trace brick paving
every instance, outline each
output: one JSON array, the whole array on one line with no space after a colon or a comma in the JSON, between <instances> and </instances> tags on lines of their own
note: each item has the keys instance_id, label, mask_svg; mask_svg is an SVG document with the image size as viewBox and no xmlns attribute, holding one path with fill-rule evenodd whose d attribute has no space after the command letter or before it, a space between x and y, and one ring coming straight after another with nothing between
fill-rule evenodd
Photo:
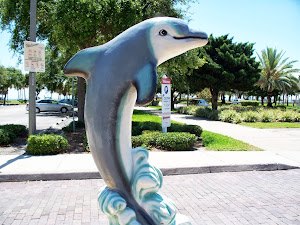
<instances>
[{"instance_id":1,"label":"brick paving","mask_svg":"<svg viewBox=\"0 0 300 225\"><path fill-rule=\"evenodd\" d=\"M289 224L300 224L300 170L279 171L220 173L168 176L164 177L164 184L161 193L172 199L175 203L180 213L186 215L192 220L192 224ZM103 180L67 180L61 181L10 182L0 183L0 224L91 224L108 224L108 219L99 211L97 200L98 191L104 184Z\"/></svg>"}]
</instances>

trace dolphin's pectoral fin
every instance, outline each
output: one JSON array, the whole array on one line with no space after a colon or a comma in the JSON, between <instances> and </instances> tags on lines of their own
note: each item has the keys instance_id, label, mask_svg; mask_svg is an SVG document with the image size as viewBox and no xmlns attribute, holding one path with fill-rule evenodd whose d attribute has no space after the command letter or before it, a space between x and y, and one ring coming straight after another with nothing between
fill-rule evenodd
<instances>
[{"instance_id":1,"label":"dolphin's pectoral fin","mask_svg":"<svg viewBox=\"0 0 300 225\"><path fill-rule=\"evenodd\" d=\"M149 104L153 99L156 92L157 81L156 66L157 65L147 64L139 71L139 73L135 76L134 80L134 84L137 90L137 98L136 102L138 105L142 105Z\"/></svg>"},{"instance_id":2,"label":"dolphin's pectoral fin","mask_svg":"<svg viewBox=\"0 0 300 225\"><path fill-rule=\"evenodd\" d=\"M72 76L79 76L84 78L87 79L89 78L94 67L96 61L99 55L100 55L101 49L100 47L91 47L93 48L88 48L80 51L73 56L67 63L64 68L64 74Z\"/></svg>"}]
</instances>

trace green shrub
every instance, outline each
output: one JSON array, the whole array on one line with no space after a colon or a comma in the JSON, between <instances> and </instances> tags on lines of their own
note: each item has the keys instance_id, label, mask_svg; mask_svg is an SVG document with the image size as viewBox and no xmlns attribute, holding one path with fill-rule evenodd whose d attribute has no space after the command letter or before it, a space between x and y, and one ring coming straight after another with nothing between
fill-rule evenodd
<instances>
[{"instance_id":1,"label":"green shrub","mask_svg":"<svg viewBox=\"0 0 300 225\"><path fill-rule=\"evenodd\" d=\"M27 130L26 126L22 125L11 124L8 124L4 125L0 125L0 129L4 129L14 134L15 136L20 137L26 137L28 134L28 128Z\"/></svg>"},{"instance_id":2,"label":"green shrub","mask_svg":"<svg viewBox=\"0 0 300 225\"><path fill-rule=\"evenodd\" d=\"M221 112L219 118L221 121L226 122L233 123L238 113L234 110L225 110Z\"/></svg>"},{"instance_id":3,"label":"green shrub","mask_svg":"<svg viewBox=\"0 0 300 225\"><path fill-rule=\"evenodd\" d=\"M149 132L143 132L143 134L141 135L132 137L132 143L133 147L143 146L146 147L159 147L163 149L174 150L187 150L191 149L194 145L196 143L197 139L196 135L182 132L173 132L167 133L157 132L153 132L147 131Z\"/></svg>"},{"instance_id":4,"label":"green shrub","mask_svg":"<svg viewBox=\"0 0 300 225\"><path fill-rule=\"evenodd\" d=\"M85 134L83 137L83 145L88 152L90 152L90 151L88 143L87 137Z\"/></svg>"},{"instance_id":5,"label":"green shrub","mask_svg":"<svg viewBox=\"0 0 300 225\"><path fill-rule=\"evenodd\" d=\"M6 131L8 130L2 129L0 127L0 145L6 145L10 143L11 143L10 135L9 133L11 132Z\"/></svg>"},{"instance_id":6,"label":"green shrub","mask_svg":"<svg viewBox=\"0 0 300 225\"><path fill-rule=\"evenodd\" d=\"M153 100L151 105L154 106L158 106L159 104L159 100Z\"/></svg>"},{"instance_id":7,"label":"green shrub","mask_svg":"<svg viewBox=\"0 0 300 225\"><path fill-rule=\"evenodd\" d=\"M233 123L237 124L243 122L242 118L240 114L241 113L237 113L235 117L234 118Z\"/></svg>"},{"instance_id":8,"label":"green shrub","mask_svg":"<svg viewBox=\"0 0 300 225\"><path fill-rule=\"evenodd\" d=\"M36 135L30 135L28 139L27 140L27 146L26 151L28 154L35 155L52 155L64 152L66 151L68 147L68 143L67 139L60 135L50 134L40 134Z\"/></svg>"},{"instance_id":9,"label":"green shrub","mask_svg":"<svg viewBox=\"0 0 300 225\"><path fill-rule=\"evenodd\" d=\"M276 109L281 109L285 110L286 108L286 106L284 105L277 105L273 107Z\"/></svg>"},{"instance_id":10,"label":"green shrub","mask_svg":"<svg viewBox=\"0 0 300 225\"><path fill-rule=\"evenodd\" d=\"M161 126L161 124L157 122L152 122L148 121L144 122L139 122L133 121L132 124L132 135L134 136L142 134L143 131L145 130L154 131L158 131L162 129Z\"/></svg>"},{"instance_id":11,"label":"green shrub","mask_svg":"<svg viewBox=\"0 0 300 225\"><path fill-rule=\"evenodd\" d=\"M73 132L73 121L71 122L66 126L62 128L63 131L69 133ZM85 128L85 126L84 121L75 121L75 129L81 128Z\"/></svg>"},{"instance_id":12,"label":"green shrub","mask_svg":"<svg viewBox=\"0 0 300 225\"><path fill-rule=\"evenodd\" d=\"M258 121L259 117L259 116L257 112L249 111L248 112L244 112L242 115L243 115L243 122L254 122Z\"/></svg>"},{"instance_id":13,"label":"green shrub","mask_svg":"<svg viewBox=\"0 0 300 225\"><path fill-rule=\"evenodd\" d=\"M241 105L244 106L259 106L259 101L253 101L247 100L245 101L241 101Z\"/></svg>"},{"instance_id":14,"label":"green shrub","mask_svg":"<svg viewBox=\"0 0 300 225\"><path fill-rule=\"evenodd\" d=\"M300 120L300 114L296 112L290 110L288 111L281 112L279 116L278 115L278 120L282 122L296 122Z\"/></svg>"},{"instance_id":15,"label":"green shrub","mask_svg":"<svg viewBox=\"0 0 300 225\"><path fill-rule=\"evenodd\" d=\"M269 110L265 110L261 112L260 117L260 121L265 122L270 122L274 121L274 115L273 111Z\"/></svg>"},{"instance_id":16,"label":"green shrub","mask_svg":"<svg viewBox=\"0 0 300 225\"><path fill-rule=\"evenodd\" d=\"M168 131L171 132L187 132L193 134L194 134L199 137L201 136L202 132L203 131L201 127L196 125L190 125L182 124L172 123L170 128L169 126Z\"/></svg>"},{"instance_id":17,"label":"green shrub","mask_svg":"<svg viewBox=\"0 0 300 225\"><path fill-rule=\"evenodd\" d=\"M142 134L142 132L147 131L161 131L162 129L161 124L157 122L137 122L133 121L132 124L132 136L136 136ZM168 127L168 131L171 132L187 132L193 134L194 134L199 137L200 137L202 133L202 129L200 126L194 125L189 125L183 124L173 123L172 122L171 127Z\"/></svg>"}]
</instances>

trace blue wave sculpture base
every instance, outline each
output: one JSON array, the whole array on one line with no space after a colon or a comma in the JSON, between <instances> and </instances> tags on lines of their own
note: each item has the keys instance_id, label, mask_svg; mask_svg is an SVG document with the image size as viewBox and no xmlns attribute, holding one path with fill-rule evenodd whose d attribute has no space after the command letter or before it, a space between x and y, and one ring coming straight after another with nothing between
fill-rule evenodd
<instances>
[{"instance_id":1,"label":"blue wave sculpture base","mask_svg":"<svg viewBox=\"0 0 300 225\"><path fill-rule=\"evenodd\" d=\"M131 185L133 195L137 202L150 216L156 224L171 225L190 225L188 218L180 214L178 214L174 203L169 199L157 193L162 186L163 177L161 171L148 163L148 150L142 147L139 147L132 150L134 174ZM140 224L137 220L134 210L128 207L126 201L116 192L105 187L99 195L98 201L102 212L108 216L110 225L136 225Z\"/></svg>"}]
</instances>

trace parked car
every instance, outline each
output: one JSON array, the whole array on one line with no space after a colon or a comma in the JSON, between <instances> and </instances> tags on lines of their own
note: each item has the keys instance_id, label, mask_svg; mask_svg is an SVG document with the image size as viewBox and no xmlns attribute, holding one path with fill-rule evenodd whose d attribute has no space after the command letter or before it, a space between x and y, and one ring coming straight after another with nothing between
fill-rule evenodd
<instances>
[{"instance_id":1,"label":"parked car","mask_svg":"<svg viewBox=\"0 0 300 225\"><path fill-rule=\"evenodd\" d=\"M61 103L65 103L71 105L72 105L72 99L62 99L57 102ZM74 106L77 106L77 102L78 101L74 100Z\"/></svg>"},{"instance_id":2,"label":"parked car","mask_svg":"<svg viewBox=\"0 0 300 225\"><path fill-rule=\"evenodd\" d=\"M194 105L203 106L209 106L209 104L203 99L194 99L190 101L190 104Z\"/></svg>"},{"instance_id":3,"label":"parked car","mask_svg":"<svg viewBox=\"0 0 300 225\"><path fill-rule=\"evenodd\" d=\"M232 104L241 104L242 99L234 99L232 102Z\"/></svg>"},{"instance_id":4,"label":"parked car","mask_svg":"<svg viewBox=\"0 0 300 225\"><path fill-rule=\"evenodd\" d=\"M44 99L36 101L36 113L43 112L60 112L65 113L72 110L73 109L72 105L71 105L64 103L60 103L54 100L48 99ZM28 112L29 108L29 104L26 105L26 109Z\"/></svg>"}]
</instances>

